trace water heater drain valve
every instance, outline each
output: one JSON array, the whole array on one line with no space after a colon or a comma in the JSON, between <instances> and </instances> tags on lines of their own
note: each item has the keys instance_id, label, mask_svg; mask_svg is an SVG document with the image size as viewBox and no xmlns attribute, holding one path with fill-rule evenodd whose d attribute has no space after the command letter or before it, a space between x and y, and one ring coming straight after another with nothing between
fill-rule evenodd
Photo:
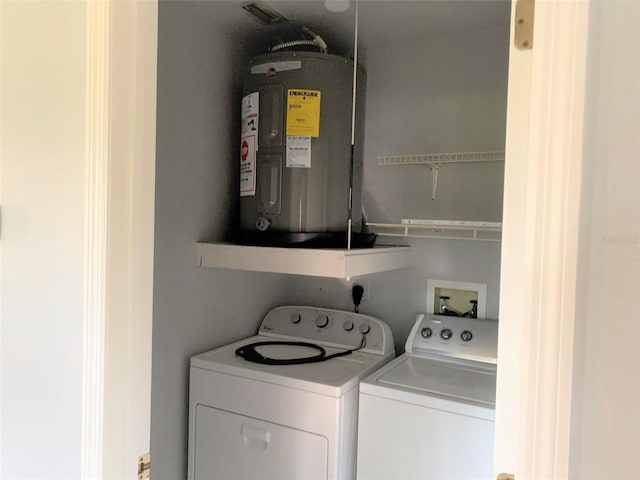
<instances>
[{"instance_id":1,"label":"water heater drain valve","mask_svg":"<svg viewBox=\"0 0 640 480\"><path fill-rule=\"evenodd\" d=\"M269 229L271 226L271 222L268 218L264 217L259 217L256 221L256 226L257 230L261 231L265 231Z\"/></svg>"}]
</instances>

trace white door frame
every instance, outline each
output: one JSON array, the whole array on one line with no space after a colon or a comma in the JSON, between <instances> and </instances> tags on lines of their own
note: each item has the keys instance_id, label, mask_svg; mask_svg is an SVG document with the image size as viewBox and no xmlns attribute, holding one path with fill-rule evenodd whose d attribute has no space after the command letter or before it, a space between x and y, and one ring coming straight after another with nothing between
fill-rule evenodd
<instances>
[{"instance_id":1,"label":"white door frame","mask_svg":"<svg viewBox=\"0 0 640 480\"><path fill-rule=\"evenodd\" d=\"M108 168L109 158L109 3L89 2L87 6L86 66L85 139L85 181L84 196L85 200L84 271L83 366L81 469L82 478L99 478L102 474L104 410L105 326L106 281Z\"/></svg>"},{"instance_id":2,"label":"white door frame","mask_svg":"<svg viewBox=\"0 0 640 480\"><path fill-rule=\"evenodd\" d=\"M501 273L499 358L496 409L496 440L494 473L513 473L516 479L568 479L574 329L575 317L581 183L587 37L590 0L571 1L540 1L536 3L533 50L521 51L511 47L510 62Z\"/></svg>"},{"instance_id":3,"label":"white door frame","mask_svg":"<svg viewBox=\"0 0 640 480\"><path fill-rule=\"evenodd\" d=\"M82 469L82 478L137 478L137 457L149 451L151 379L152 309L154 217L157 38L157 1L111 1L92 1L87 3L87 121L85 257L85 310Z\"/></svg>"}]
</instances>

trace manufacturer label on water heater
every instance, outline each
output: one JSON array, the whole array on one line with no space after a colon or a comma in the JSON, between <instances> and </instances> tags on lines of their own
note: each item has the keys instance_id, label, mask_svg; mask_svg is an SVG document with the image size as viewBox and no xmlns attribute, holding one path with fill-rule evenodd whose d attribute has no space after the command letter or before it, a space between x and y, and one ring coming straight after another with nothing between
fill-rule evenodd
<instances>
[{"instance_id":1,"label":"manufacturer label on water heater","mask_svg":"<svg viewBox=\"0 0 640 480\"><path fill-rule=\"evenodd\" d=\"M242 102L242 115L241 138L240 161L240 196L253 196L256 192L256 154L258 147L259 92L254 92L243 97Z\"/></svg>"},{"instance_id":2,"label":"manufacturer label on water heater","mask_svg":"<svg viewBox=\"0 0 640 480\"><path fill-rule=\"evenodd\" d=\"M297 89L287 89L287 96L286 136L295 136L319 137L321 91L317 90Z\"/></svg>"},{"instance_id":3,"label":"manufacturer label on water heater","mask_svg":"<svg viewBox=\"0 0 640 480\"><path fill-rule=\"evenodd\" d=\"M311 137L305 136L286 136L286 168L311 168Z\"/></svg>"}]
</instances>

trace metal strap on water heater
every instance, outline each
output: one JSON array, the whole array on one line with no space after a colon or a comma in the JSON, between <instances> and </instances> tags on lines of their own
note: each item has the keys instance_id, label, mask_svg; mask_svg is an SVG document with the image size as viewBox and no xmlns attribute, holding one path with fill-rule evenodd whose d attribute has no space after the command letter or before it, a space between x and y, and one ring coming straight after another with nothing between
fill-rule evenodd
<instances>
[{"instance_id":1,"label":"metal strap on water heater","mask_svg":"<svg viewBox=\"0 0 640 480\"><path fill-rule=\"evenodd\" d=\"M347 237L347 250L351 249L353 215L352 201L353 197L353 183L355 156L355 131L356 109L357 80L358 50L358 36L359 14L359 0L355 0L355 16L354 39L353 83L352 108L351 137L350 169L349 182L348 216Z\"/></svg>"}]
</instances>

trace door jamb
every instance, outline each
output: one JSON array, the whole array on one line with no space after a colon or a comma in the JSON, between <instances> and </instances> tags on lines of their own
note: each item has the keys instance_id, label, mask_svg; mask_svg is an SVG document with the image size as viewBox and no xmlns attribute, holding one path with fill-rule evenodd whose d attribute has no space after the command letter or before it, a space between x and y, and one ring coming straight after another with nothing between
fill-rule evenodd
<instances>
[{"instance_id":1,"label":"door jamb","mask_svg":"<svg viewBox=\"0 0 640 480\"><path fill-rule=\"evenodd\" d=\"M574 329L575 321L583 136L587 41L590 0L581 1L536 3L533 50L521 51L511 48L505 177L500 305L500 329L496 408L496 437L493 473L510 472L517 478L568 478ZM512 27L516 21L512 11Z\"/></svg>"},{"instance_id":2,"label":"door jamb","mask_svg":"<svg viewBox=\"0 0 640 480\"><path fill-rule=\"evenodd\" d=\"M154 214L156 101L158 6L157 0L142 2L122 2L110 0L105 2L87 2L86 129L87 146L85 188L85 290L82 443L82 478L137 478L137 456L149 451L150 420Z\"/></svg>"}]
</instances>

